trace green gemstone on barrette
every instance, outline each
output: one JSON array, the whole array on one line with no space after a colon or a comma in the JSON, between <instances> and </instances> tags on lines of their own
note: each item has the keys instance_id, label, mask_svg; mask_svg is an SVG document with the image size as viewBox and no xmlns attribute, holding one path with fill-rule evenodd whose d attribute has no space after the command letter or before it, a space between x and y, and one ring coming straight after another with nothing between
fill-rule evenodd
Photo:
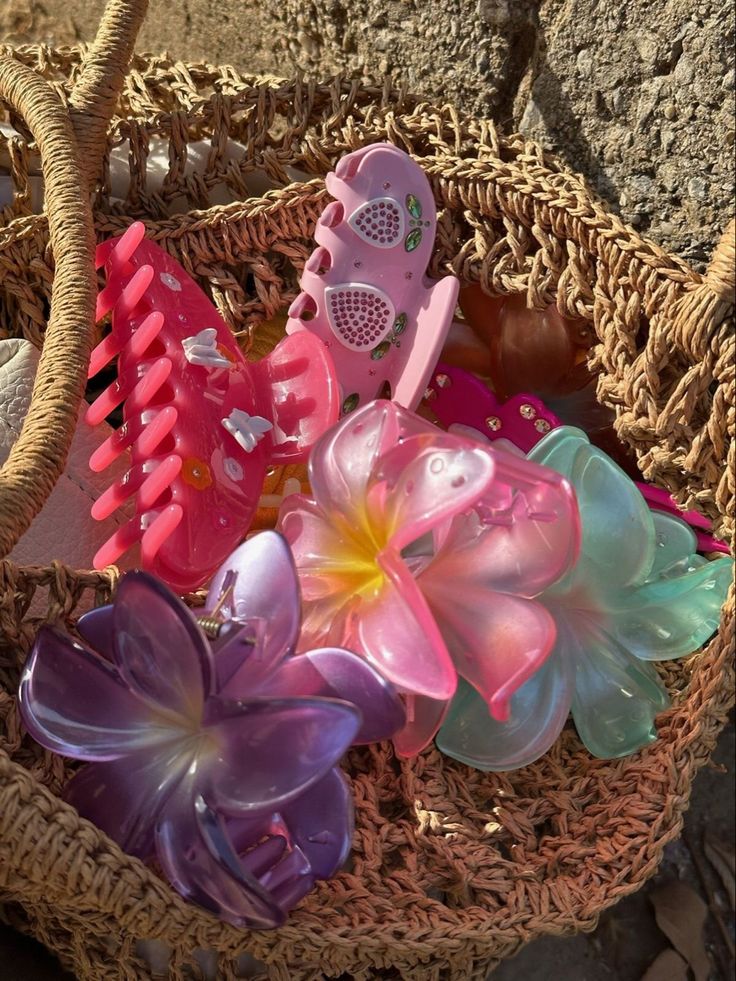
<instances>
[{"instance_id":1,"label":"green gemstone on barrette","mask_svg":"<svg viewBox=\"0 0 736 981\"><path fill-rule=\"evenodd\" d=\"M357 407L359 403L359 395L356 393L352 393L345 398L342 407L342 413L346 415L354 411Z\"/></svg>"},{"instance_id":2,"label":"green gemstone on barrette","mask_svg":"<svg viewBox=\"0 0 736 981\"><path fill-rule=\"evenodd\" d=\"M406 237L404 245L407 252L412 252L418 247L422 239L422 230L418 228L410 232L408 236Z\"/></svg>"},{"instance_id":3,"label":"green gemstone on barrette","mask_svg":"<svg viewBox=\"0 0 736 981\"><path fill-rule=\"evenodd\" d=\"M372 350L370 355L372 360L380 360L387 354L390 349L390 341L382 341L377 347Z\"/></svg>"},{"instance_id":4,"label":"green gemstone on barrette","mask_svg":"<svg viewBox=\"0 0 736 981\"><path fill-rule=\"evenodd\" d=\"M418 219L422 217L422 207L420 202L416 196L410 193L406 196L406 207L412 217Z\"/></svg>"},{"instance_id":5,"label":"green gemstone on barrette","mask_svg":"<svg viewBox=\"0 0 736 981\"><path fill-rule=\"evenodd\" d=\"M399 336L406 330L408 319L406 314L402 312L397 317L393 325L393 332L395 336Z\"/></svg>"}]
</instances>

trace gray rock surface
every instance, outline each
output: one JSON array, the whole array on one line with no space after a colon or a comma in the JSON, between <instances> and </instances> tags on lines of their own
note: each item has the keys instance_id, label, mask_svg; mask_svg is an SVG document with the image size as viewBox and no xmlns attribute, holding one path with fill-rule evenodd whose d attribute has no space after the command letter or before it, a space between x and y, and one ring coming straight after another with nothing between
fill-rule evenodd
<instances>
[{"instance_id":1,"label":"gray rock surface","mask_svg":"<svg viewBox=\"0 0 736 981\"><path fill-rule=\"evenodd\" d=\"M364 75L390 73L405 80L413 90L497 120L507 129L519 129L554 151L589 179L601 197L628 222L698 266L705 261L734 208L734 10L722 0L320 0L152 0L140 47L186 58L231 63L244 70L289 74L295 67L322 76L341 70ZM0 0L0 36L61 42L91 37L103 0L11 0Z\"/></svg>"}]
</instances>

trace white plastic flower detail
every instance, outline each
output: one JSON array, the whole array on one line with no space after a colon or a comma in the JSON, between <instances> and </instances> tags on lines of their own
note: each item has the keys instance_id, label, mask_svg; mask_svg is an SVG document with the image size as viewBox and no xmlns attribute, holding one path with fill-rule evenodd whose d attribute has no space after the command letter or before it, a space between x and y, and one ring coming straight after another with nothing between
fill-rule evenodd
<instances>
[{"instance_id":1,"label":"white plastic flower detail","mask_svg":"<svg viewBox=\"0 0 736 981\"><path fill-rule=\"evenodd\" d=\"M242 448L248 453L253 451L266 433L273 429L273 424L261 416L252 416L240 409L233 409L228 417L222 420L222 425L235 439Z\"/></svg>"},{"instance_id":2,"label":"white plastic flower detail","mask_svg":"<svg viewBox=\"0 0 736 981\"><path fill-rule=\"evenodd\" d=\"M217 330L213 328L207 328L194 335L181 340L185 356L191 364L209 367L230 367L231 363L217 348Z\"/></svg>"}]
</instances>

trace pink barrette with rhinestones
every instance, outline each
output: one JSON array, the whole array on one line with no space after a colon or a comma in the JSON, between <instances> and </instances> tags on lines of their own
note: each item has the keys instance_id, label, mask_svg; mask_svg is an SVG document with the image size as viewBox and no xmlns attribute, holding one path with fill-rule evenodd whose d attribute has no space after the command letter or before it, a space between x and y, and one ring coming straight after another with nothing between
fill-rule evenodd
<instances>
[{"instance_id":1,"label":"pink barrette with rhinestones","mask_svg":"<svg viewBox=\"0 0 736 981\"><path fill-rule=\"evenodd\" d=\"M93 506L92 516L102 520L134 495L136 515L99 550L93 562L98 569L114 562L127 550L140 544L141 565L181 592L201 586L243 538L257 508L267 466L301 460L338 415L337 386L330 354L315 336L305 332L283 339L269 356L257 363L247 363L224 320L197 284L170 255L144 237L145 227L138 221L120 237L101 244L96 253L97 267L105 266L108 282L97 299L98 320L112 311L112 331L92 353L89 373L91 378L117 356L117 378L87 410L86 421L96 426L122 402L124 423L90 458L91 470L101 471L122 453L130 450L132 467L120 482L113 484Z\"/></svg>"},{"instance_id":2,"label":"pink barrette with rhinestones","mask_svg":"<svg viewBox=\"0 0 736 981\"><path fill-rule=\"evenodd\" d=\"M405 407L415 409L441 352L456 305L459 283L452 275L435 283L425 276L435 240L436 211L430 185L422 170L405 152L387 143L366 147L342 158L325 183L335 200L325 208L314 231L318 247L306 262L300 283L302 291L289 309L288 334L297 335L309 332L326 344L333 358L340 387L342 411L348 413L377 397L389 397Z\"/></svg>"}]
</instances>

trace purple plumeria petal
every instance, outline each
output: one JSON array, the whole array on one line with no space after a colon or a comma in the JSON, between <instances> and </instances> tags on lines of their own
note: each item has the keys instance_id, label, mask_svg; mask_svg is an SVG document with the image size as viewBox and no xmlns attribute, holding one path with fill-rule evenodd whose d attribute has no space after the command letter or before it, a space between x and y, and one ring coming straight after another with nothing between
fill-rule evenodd
<instances>
[{"instance_id":1,"label":"purple plumeria petal","mask_svg":"<svg viewBox=\"0 0 736 981\"><path fill-rule=\"evenodd\" d=\"M213 698L208 702L206 716L207 736L215 747L207 772L203 777L202 791L213 806L224 813L274 810L302 792L322 777L344 754L360 728L361 714L355 706L332 698L260 698L237 702Z\"/></svg>"},{"instance_id":2,"label":"purple plumeria petal","mask_svg":"<svg viewBox=\"0 0 736 981\"><path fill-rule=\"evenodd\" d=\"M328 879L338 871L346 861L351 845L353 830L351 790L342 772L333 768L317 783L296 801L282 809L282 816L292 833L295 842L307 857L312 872L318 879Z\"/></svg>"},{"instance_id":3,"label":"purple plumeria petal","mask_svg":"<svg viewBox=\"0 0 736 981\"><path fill-rule=\"evenodd\" d=\"M283 696L297 692L304 696L321 696L342 699L361 709L363 719L361 727L353 741L358 744L365 744L389 738L404 724L405 715L401 700L394 688L385 681L382 675L355 654L339 648L328 648L312 651L286 660L259 688L260 695ZM236 687L230 686L225 692L232 698L240 694Z\"/></svg>"},{"instance_id":4,"label":"purple plumeria petal","mask_svg":"<svg viewBox=\"0 0 736 981\"><path fill-rule=\"evenodd\" d=\"M133 689L158 706L193 720L200 718L205 698L209 694L213 675L212 656L203 634L190 610L162 584L146 573L130 572L120 581L113 610L113 643L116 662L124 679Z\"/></svg>"},{"instance_id":5,"label":"purple plumeria petal","mask_svg":"<svg viewBox=\"0 0 736 981\"><path fill-rule=\"evenodd\" d=\"M85 613L77 622L77 631L86 645L96 653L110 662L114 662L113 635L113 604L108 604Z\"/></svg>"},{"instance_id":6,"label":"purple plumeria petal","mask_svg":"<svg viewBox=\"0 0 736 981\"><path fill-rule=\"evenodd\" d=\"M258 660L249 659L251 683L256 684L258 677L265 677L295 647L299 633L300 613L299 583L291 551L281 535L267 531L253 537L238 548L223 565L212 580L205 604L205 612L212 612L223 602L222 610L228 618L251 622L257 638ZM257 668L258 675L251 673Z\"/></svg>"},{"instance_id":7,"label":"purple plumeria petal","mask_svg":"<svg viewBox=\"0 0 736 981\"><path fill-rule=\"evenodd\" d=\"M168 743L153 756L146 752L140 752L112 762L93 763L79 771L65 788L63 797L83 816L95 824L114 840L127 852L143 859L149 859L153 853L155 823L167 799L187 772L189 760L181 755L177 743Z\"/></svg>"},{"instance_id":8,"label":"purple plumeria petal","mask_svg":"<svg viewBox=\"0 0 736 981\"><path fill-rule=\"evenodd\" d=\"M193 796L183 790L170 800L156 828L156 850L165 874L183 896L197 903L233 925L260 928L270 928L284 923L285 913L242 861L233 846L224 821L200 796Z\"/></svg>"},{"instance_id":9,"label":"purple plumeria petal","mask_svg":"<svg viewBox=\"0 0 736 981\"><path fill-rule=\"evenodd\" d=\"M127 688L112 665L55 629L46 627L39 631L36 642L23 671L19 691L19 700L25 726L37 741L56 752L81 760L111 760L155 744L166 737L166 731L150 707Z\"/></svg>"}]
</instances>

